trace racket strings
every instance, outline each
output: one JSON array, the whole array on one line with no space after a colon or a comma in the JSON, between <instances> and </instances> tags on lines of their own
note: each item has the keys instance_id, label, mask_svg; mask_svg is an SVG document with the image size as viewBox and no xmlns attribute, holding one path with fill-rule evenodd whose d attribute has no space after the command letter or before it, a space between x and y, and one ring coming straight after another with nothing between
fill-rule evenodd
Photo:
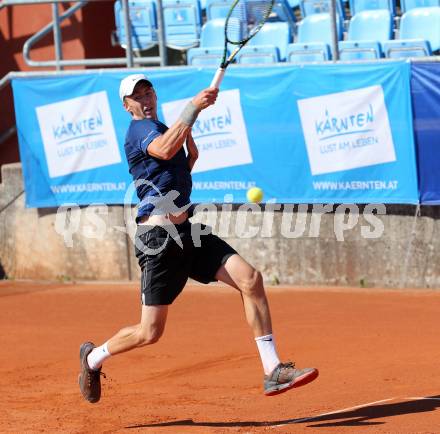
<instances>
[{"instance_id":1,"label":"racket strings","mask_svg":"<svg viewBox=\"0 0 440 434\"><path fill-rule=\"evenodd\" d=\"M229 42L236 44L242 43L252 37L262 26L270 14L273 6L274 0L239 0L235 5L230 14L227 20L226 27L226 37Z\"/></svg>"}]
</instances>

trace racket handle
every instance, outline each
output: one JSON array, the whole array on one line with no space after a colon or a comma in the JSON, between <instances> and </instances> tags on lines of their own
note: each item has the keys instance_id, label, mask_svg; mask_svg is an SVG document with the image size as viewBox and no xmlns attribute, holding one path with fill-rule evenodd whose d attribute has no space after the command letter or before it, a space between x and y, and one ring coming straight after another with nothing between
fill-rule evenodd
<instances>
[{"instance_id":1,"label":"racket handle","mask_svg":"<svg viewBox=\"0 0 440 434\"><path fill-rule=\"evenodd\" d=\"M216 88L218 89L223 79L225 73L225 69L221 68L218 68L214 77L211 83L210 87L212 88Z\"/></svg>"}]
</instances>

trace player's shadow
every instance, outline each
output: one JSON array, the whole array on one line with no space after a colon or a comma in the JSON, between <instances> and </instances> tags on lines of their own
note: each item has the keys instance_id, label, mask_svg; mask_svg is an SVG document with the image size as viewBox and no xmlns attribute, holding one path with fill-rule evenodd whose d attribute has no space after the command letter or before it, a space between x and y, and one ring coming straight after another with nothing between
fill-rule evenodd
<instances>
[{"instance_id":1,"label":"player's shadow","mask_svg":"<svg viewBox=\"0 0 440 434\"><path fill-rule=\"evenodd\" d=\"M310 424L307 426L315 428L326 427L349 426L359 427L384 424L385 422L376 420L407 414L413 414L436 411L440 404L440 395L394 403L377 404L346 411L313 417L308 417L297 419L291 419L272 421L248 421L226 422L211 422L195 421L189 419L149 424L135 425L124 427L128 429L133 428L144 428L178 426L219 427L263 427L293 424Z\"/></svg>"}]
</instances>

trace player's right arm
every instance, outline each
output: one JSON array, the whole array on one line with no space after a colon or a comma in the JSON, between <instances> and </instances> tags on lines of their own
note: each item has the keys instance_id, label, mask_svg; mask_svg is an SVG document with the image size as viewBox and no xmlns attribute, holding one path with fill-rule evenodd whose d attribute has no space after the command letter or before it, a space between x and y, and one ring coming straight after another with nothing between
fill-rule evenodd
<instances>
[{"instance_id":1,"label":"player's right arm","mask_svg":"<svg viewBox=\"0 0 440 434\"><path fill-rule=\"evenodd\" d=\"M214 104L218 94L218 89L213 88L209 88L202 91L194 97L182 113L179 119L162 135L156 138L147 146L147 153L154 157L165 160L169 160L180 150L191 131L192 126L200 111Z\"/></svg>"}]
</instances>

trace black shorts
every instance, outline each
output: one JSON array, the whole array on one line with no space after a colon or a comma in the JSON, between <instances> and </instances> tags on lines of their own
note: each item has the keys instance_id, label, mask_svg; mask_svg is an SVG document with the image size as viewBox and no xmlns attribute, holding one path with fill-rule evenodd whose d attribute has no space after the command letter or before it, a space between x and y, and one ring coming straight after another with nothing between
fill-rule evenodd
<instances>
[{"instance_id":1,"label":"black shorts","mask_svg":"<svg viewBox=\"0 0 440 434\"><path fill-rule=\"evenodd\" d=\"M200 224L192 224L188 221L178 225L171 225L167 228L159 226L138 225L135 240L135 251L142 272L141 281L142 305L170 305L183 289L189 277L202 283L216 282L215 276L218 270L226 261L229 257L237 253L231 246L211 232L211 228Z\"/></svg>"}]
</instances>

